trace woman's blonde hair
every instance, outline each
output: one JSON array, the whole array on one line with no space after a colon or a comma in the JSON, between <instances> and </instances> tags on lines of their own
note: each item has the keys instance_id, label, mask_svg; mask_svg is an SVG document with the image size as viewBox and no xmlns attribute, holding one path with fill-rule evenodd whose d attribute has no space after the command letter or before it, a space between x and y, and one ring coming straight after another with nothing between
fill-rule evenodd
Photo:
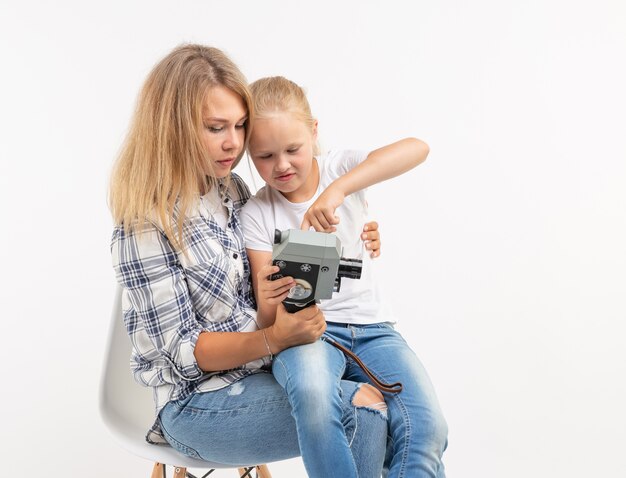
<instances>
[{"instance_id":1,"label":"woman's blonde hair","mask_svg":"<svg viewBox=\"0 0 626 478\"><path fill-rule=\"evenodd\" d=\"M211 161L201 138L203 125L202 110L209 90L216 86L226 87L241 96L247 108L248 118L245 124L245 146L249 140L253 108L250 92L245 77L233 62L219 49L189 43L176 48L156 65L149 75L140 93L128 133L112 173L109 195L109 200L114 221L128 230L139 228L150 220L158 221L171 243L177 248L182 248L184 224L191 208L200 195L216 184ZM237 165L245 150L244 146L233 167Z\"/></svg>"},{"instance_id":2,"label":"woman's blonde hair","mask_svg":"<svg viewBox=\"0 0 626 478\"><path fill-rule=\"evenodd\" d=\"M294 82L281 76L273 76L259 79L250 85L253 100L255 115L257 119L271 116L275 112L288 112L296 119L305 123L312 131L316 121L311 112L310 106L303 88L298 85ZM319 147L316 143L314 146L314 155L319 155Z\"/></svg>"}]
</instances>

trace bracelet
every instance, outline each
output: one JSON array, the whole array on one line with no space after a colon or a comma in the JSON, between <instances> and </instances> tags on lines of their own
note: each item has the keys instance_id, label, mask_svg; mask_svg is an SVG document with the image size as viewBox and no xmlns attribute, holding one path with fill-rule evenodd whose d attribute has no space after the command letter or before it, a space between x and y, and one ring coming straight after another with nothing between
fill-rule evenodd
<instances>
[{"instance_id":1,"label":"bracelet","mask_svg":"<svg viewBox=\"0 0 626 478\"><path fill-rule=\"evenodd\" d=\"M261 329L266 347L270 358L270 360L272 360L274 356L272 352L271 351L268 340L266 334L266 329Z\"/></svg>"}]
</instances>

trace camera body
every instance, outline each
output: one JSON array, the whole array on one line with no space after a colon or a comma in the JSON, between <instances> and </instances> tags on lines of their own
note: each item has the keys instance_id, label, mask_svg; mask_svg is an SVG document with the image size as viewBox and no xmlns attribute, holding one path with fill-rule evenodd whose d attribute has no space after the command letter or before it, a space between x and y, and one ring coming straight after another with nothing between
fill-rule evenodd
<instances>
[{"instance_id":1,"label":"camera body","mask_svg":"<svg viewBox=\"0 0 626 478\"><path fill-rule=\"evenodd\" d=\"M272 258L274 264L280 268L279 272L271 276L272 280L287 276L292 276L297 284L291 288L288 296L283 302L288 312L294 312L311 305L322 299L328 299L332 297L332 293L340 290L342 278L360 279L362 269L362 261L358 259L349 259L341 257L341 243L338 237L334 234L293 229L282 231L276 229L275 234Z\"/></svg>"}]
</instances>

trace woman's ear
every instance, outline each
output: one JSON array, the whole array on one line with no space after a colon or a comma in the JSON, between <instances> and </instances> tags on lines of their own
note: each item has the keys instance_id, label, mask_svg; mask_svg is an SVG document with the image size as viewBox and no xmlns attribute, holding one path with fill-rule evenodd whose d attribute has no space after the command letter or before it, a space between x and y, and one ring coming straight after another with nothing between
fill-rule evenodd
<instances>
[{"instance_id":1,"label":"woman's ear","mask_svg":"<svg viewBox=\"0 0 626 478\"><path fill-rule=\"evenodd\" d=\"M314 119L313 123L312 132L313 138L316 142L317 139L318 131L318 120L316 119Z\"/></svg>"}]
</instances>

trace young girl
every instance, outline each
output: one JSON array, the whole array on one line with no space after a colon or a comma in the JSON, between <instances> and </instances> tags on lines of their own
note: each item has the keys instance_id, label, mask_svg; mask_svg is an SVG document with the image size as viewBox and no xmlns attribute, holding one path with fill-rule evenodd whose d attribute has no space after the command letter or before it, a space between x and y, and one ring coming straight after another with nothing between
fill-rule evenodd
<instances>
[{"instance_id":1,"label":"young girl","mask_svg":"<svg viewBox=\"0 0 626 478\"><path fill-rule=\"evenodd\" d=\"M305 94L298 85L282 77L260 79L251 85L256 117L249 145L249 155L266 185L247 203L242 212L244 234L258 306L258 321L265 328L273 323L277 306L295 283L289 276L272 282L267 277L280 269L271 265L271 253L275 229L303 228L336 233L341 241L344 257L354 257L362 251L360 233L366 220L365 188L408 171L424 161L429 151L426 144L416 139L406 139L371 152L336 151L320 156L316 144L318 123L312 116ZM369 258L365 256L361 280L342 280L341 291L319 305L327 321L326 335L358 355L378 379L388 383L401 382L405 388L398 394L385 396L390 433L385 467L391 477L444 477L445 473L441 458L447 442L447 427L428 376L416 356L393 326L395 318L381 300ZM340 380L346 378L366 382L367 378L359 367L326 341L316 342L291 348L277 354L273 364L273 372L277 380L286 390L292 405L300 442L304 460L313 459L323 462L325 456L333 455L329 476L356 476L347 451L347 440L341 429ZM325 420L312 424L306 418L307 410L315 406L324 411ZM371 407L373 413L385 413L385 404ZM268 333L269 347L280 347Z\"/></svg>"}]
</instances>

